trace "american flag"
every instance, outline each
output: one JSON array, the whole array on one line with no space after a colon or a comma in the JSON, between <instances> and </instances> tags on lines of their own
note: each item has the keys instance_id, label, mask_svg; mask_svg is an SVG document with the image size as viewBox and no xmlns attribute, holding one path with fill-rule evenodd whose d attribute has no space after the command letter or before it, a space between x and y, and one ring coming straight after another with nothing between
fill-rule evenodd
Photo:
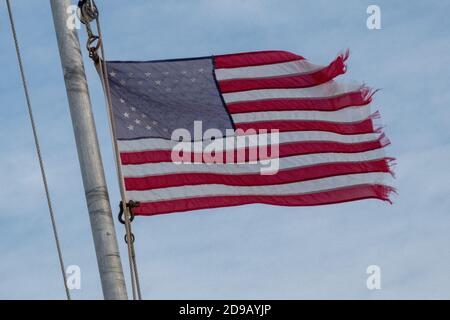
<instances>
[{"instance_id":1,"label":"american flag","mask_svg":"<svg viewBox=\"0 0 450 320\"><path fill-rule=\"evenodd\" d=\"M390 158L385 155L384 147L390 143L373 121L380 115L371 112L372 90L361 84L336 82L334 78L346 72L347 53L341 54L328 65L315 65L301 56L285 51L262 51L196 58L139 62L111 61L107 63L116 133L127 199L141 203L134 211L136 215L149 215L257 203L288 206L304 206L328 204L372 198L388 201L392 188L385 183L391 174ZM188 147L189 153L182 155L195 160L205 144L213 140L197 133L195 124L201 123L203 132L213 128L224 134L213 141L224 147L215 149L214 156L225 160L210 163L201 157L194 164L173 162L173 150L181 144ZM254 142L271 131L280 131L276 140L267 142L270 147L276 147L278 152L264 157L248 158L256 144L241 145L232 143L242 134ZM261 174L262 161L274 158L278 158L279 170L274 174ZM179 128L192 135L190 140L180 142L173 134ZM227 155L244 152L244 161L228 161Z\"/></svg>"}]
</instances>

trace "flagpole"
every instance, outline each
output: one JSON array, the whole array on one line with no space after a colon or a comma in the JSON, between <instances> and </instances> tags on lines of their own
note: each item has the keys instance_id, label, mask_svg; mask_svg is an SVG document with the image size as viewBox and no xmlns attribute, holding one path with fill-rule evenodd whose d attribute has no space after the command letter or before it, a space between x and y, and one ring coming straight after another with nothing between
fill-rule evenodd
<instances>
[{"instance_id":1,"label":"flagpole","mask_svg":"<svg viewBox=\"0 0 450 320\"><path fill-rule=\"evenodd\" d=\"M69 18L67 9L72 5L71 0L50 0L56 34L69 104L80 165L96 253L104 298L109 299L127 299L127 295L124 276L118 246L104 173L92 111L91 104L80 47L78 36L75 28L71 29L66 25Z\"/></svg>"}]
</instances>

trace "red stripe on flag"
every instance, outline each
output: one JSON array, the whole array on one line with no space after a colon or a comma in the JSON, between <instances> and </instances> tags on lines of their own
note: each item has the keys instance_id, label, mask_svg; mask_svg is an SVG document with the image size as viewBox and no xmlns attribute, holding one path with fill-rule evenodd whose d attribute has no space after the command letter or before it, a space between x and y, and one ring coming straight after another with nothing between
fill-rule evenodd
<instances>
[{"instance_id":1,"label":"red stripe on flag","mask_svg":"<svg viewBox=\"0 0 450 320\"><path fill-rule=\"evenodd\" d=\"M227 196L202 197L143 203L133 210L136 215L153 215L202 209L233 206L256 203L285 206L308 206L330 204L366 199L378 199L390 202L389 195L394 189L390 187L382 185L361 185L316 193L300 195L269 196L257 195Z\"/></svg>"},{"instance_id":2,"label":"red stripe on flag","mask_svg":"<svg viewBox=\"0 0 450 320\"><path fill-rule=\"evenodd\" d=\"M216 69L225 68L233 68L253 66L286 62L298 60L304 60L304 57L285 51L260 51L258 52L249 52L234 54L222 55L214 56L214 65Z\"/></svg>"},{"instance_id":3,"label":"red stripe on flag","mask_svg":"<svg viewBox=\"0 0 450 320\"><path fill-rule=\"evenodd\" d=\"M219 184L237 186L258 186L289 183L297 182L340 175L351 174L374 172L390 173L389 161L392 159L383 159L370 161L349 163L330 163L305 167L282 170L273 175L260 175L259 173L243 174L190 173L170 174L156 176L125 178L126 191L130 191L134 190L138 191L161 188L173 187L189 185L214 184Z\"/></svg>"},{"instance_id":4,"label":"red stripe on flag","mask_svg":"<svg viewBox=\"0 0 450 320\"><path fill-rule=\"evenodd\" d=\"M264 111L278 111L301 110L330 111L336 111L351 106L361 106L369 104L372 100L371 94L368 94L368 89L366 89L355 92L348 93L333 97L308 99L304 98L300 99L282 99L262 100L242 102L232 103L227 104L227 109L231 114Z\"/></svg>"},{"instance_id":5,"label":"red stripe on flag","mask_svg":"<svg viewBox=\"0 0 450 320\"><path fill-rule=\"evenodd\" d=\"M253 79L235 79L219 81L219 86L222 93L226 93L250 90L259 89L299 88L304 88L322 84L329 81L345 72L344 58L341 55L328 66L318 71L307 74L285 76Z\"/></svg>"},{"instance_id":6,"label":"red stripe on flag","mask_svg":"<svg viewBox=\"0 0 450 320\"><path fill-rule=\"evenodd\" d=\"M359 122L349 123L339 123L320 121L290 120L265 121L261 122L245 123L236 123L235 125L236 129L249 130L253 129L257 131L262 129L271 130L279 130L279 132L302 131L324 131L342 134L358 134L373 133L378 131L378 129L374 128L372 117Z\"/></svg>"},{"instance_id":7,"label":"red stripe on flag","mask_svg":"<svg viewBox=\"0 0 450 320\"><path fill-rule=\"evenodd\" d=\"M381 148L389 144L389 140L382 134L378 140L356 143L345 143L321 141L293 142L279 144L279 158L290 156L311 154L316 153L326 153L330 152L349 153L363 152ZM171 154L172 150L150 150L152 151L130 152L124 152L120 153L122 165L136 165L149 163L172 162ZM246 161L248 161L249 157L253 148L247 148L243 150L241 149L217 153L214 157L221 159L237 159L237 154L244 152ZM193 163L195 159L202 159L193 152L187 155L181 154L179 155L186 159L189 158ZM261 160L265 157L258 157L257 160Z\"/></svg>"}]
</instances>

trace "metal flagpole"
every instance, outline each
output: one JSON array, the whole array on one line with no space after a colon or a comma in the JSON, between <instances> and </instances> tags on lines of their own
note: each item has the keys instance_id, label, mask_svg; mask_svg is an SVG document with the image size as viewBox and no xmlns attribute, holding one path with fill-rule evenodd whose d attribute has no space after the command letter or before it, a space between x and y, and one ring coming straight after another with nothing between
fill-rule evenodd
<instances>
[{"instance_id":1,"label":"metal flagpole","mask_svg":"<svg viewBox=\"0 0 450 320\"><path fill-rule=\"evenodd\" d=\"M66 25L69 18L67 11L72 4L70 0L50 0L57 39L61 60L77 148L93 236L104 297L106 299L127 299L125 282L112 215L99 147L84 68L78 36L75 28L71 29Z\"/></svg>"}]
</instances>

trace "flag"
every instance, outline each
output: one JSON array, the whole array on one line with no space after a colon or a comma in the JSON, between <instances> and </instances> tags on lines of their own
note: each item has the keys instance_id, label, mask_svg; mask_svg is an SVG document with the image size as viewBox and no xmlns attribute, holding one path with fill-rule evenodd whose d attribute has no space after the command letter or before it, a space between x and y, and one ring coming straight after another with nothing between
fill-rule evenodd
<instances>
[{"instance_id":1,"label":"flag","mask_svg":"<svg viewBox=\"0 0 450 320\"><path fill-rule=\"evenodd\" d=\"M301 56L286 51L262 51L196 58L138 62L128 61L108 61L107 66L115 127L127 199L141 203L134 210L135 215L150 215L256 203L287 206L304 206L330 204L371 198L388 201L393 188L385 183L392 173L390 167L392 159L385 155L384 148L390 142L375 124L380 114L371 112L373 90L361 84L337 82L333 79L345 72L348 53L341 54L328 65L315 65Z\"/></svg>"}]
</instances>

